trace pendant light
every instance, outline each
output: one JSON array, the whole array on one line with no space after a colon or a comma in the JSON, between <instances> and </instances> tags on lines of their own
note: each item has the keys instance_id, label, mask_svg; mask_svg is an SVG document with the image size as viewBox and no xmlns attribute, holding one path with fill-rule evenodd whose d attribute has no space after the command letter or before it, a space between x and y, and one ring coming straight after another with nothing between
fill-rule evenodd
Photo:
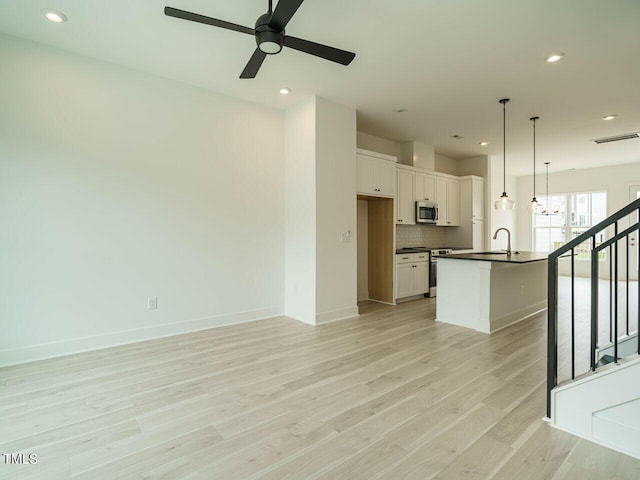
<instances>
[{"instance_id":1,"label":"pendant light","mask_svg":"<svg viewBox=\"0 0 640 480\"><path fill-rule=\"evenodd\" d=\"M497 210L510 210L514 208L515 202L508 198L506 191L506 109L505 104L511 100L506 98L499 101L503 106L503 190L502 194L499 198L494 204L494 208Z\"/></svg>"},{"instance_id":2,"label":"pendant light","mask_svg":"<svg viewBox=\"0 0 640 480\"><path fill-rule=\"evenodd\" d=\"M529 213L537 213L541 206L536 197L536 122L540 117L535 116L530 118L533 124L533 194L532 199L528 206Z\"/></svg>"},{"instance_id":3,"label":"pendant light","mask_svg":"<svg viewBox=\"0 0 640 480\"><path fill-rule=\"evenodd\" d=\"M550 162L545 162L546 172L546 194L547 208L543 207L545 206L541 204L536 214L542 216L552 216L558 214L560 210L551 210L550 207L549 191L548 184L548 171Z\"/></svg>"}]
</instances>

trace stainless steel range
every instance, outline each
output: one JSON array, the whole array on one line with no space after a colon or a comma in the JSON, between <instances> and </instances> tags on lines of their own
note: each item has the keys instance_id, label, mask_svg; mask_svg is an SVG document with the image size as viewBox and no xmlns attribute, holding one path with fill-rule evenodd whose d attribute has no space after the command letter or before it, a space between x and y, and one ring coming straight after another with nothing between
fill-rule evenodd
<instances>
[{"instance_id":1,"label":"stainless steel range","mask_svg":"<svg viewBox=\"0 0 640 480\"><path fill-rule=\"evenodd\" d=\"M445 248L446 249L434 249L430 250L430 264L429 287L429 296L434 298L437 294L437 257L441 255L445 255L452 254L454 250Z\"/></svg>"}]
</instances>

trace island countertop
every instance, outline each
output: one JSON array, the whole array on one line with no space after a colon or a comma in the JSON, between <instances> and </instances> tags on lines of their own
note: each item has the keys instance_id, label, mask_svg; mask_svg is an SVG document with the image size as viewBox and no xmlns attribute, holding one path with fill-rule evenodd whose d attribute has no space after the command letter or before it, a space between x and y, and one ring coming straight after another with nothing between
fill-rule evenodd
<instances>
[{"instance_id":1,"label":"island countertop","mask_svg":"<svg viewBox=\"0 0 640 480\"><path fill-rule=\"evenodd\" d=\"M548 259L548 253L524 251L520 252L514 252L510 255L508 255L504 252L485 252L467 253L444 255L438 257L438 259L447 259L464 260L481 261L519 264L543 261Z\"/></svg>"}]
</instances>

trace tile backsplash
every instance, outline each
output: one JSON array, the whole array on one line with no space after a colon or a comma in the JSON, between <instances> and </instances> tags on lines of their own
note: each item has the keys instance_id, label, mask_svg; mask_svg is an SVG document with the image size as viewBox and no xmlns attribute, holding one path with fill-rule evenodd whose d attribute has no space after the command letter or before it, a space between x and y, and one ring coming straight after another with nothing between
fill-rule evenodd
<instances>
[{"instance_id":1,"label":"tile backsplash","mask_svg":"<svg viewBox=\"0 0 640 480\"><path fill-rule=\"evenodd\" d=\"M443 247L447 246L447 227L439 227L431 225L396 225L396 248L402 248L418 246L435 247Z\"/></svg>"}]
</instances>

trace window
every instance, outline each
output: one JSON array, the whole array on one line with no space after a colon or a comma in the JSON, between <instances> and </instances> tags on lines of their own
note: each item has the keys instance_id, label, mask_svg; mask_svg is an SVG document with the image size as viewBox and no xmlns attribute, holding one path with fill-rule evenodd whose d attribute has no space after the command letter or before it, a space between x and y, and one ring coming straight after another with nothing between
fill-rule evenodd
<instances>
[{"instance_id":1,"label":"window","mask_svg":"<svg viewBox=\"0 0 640 480\"><path fill-rule=\"evenodd\" d=\"M546 252L554 251L565 243L575 238L590 228L606 218L606 192L590 192L588 193L562 194L537 197L540 203L546 207L546 214L539 214L533 215L533 243L535 251ZM577 247L576 258L581 259L590 259L591 245L586 242ZM596 246L604 241L604 231L596 235ZM604 250L600 255L600 260L605 258Z\"/></svg>"}]
</instances>

